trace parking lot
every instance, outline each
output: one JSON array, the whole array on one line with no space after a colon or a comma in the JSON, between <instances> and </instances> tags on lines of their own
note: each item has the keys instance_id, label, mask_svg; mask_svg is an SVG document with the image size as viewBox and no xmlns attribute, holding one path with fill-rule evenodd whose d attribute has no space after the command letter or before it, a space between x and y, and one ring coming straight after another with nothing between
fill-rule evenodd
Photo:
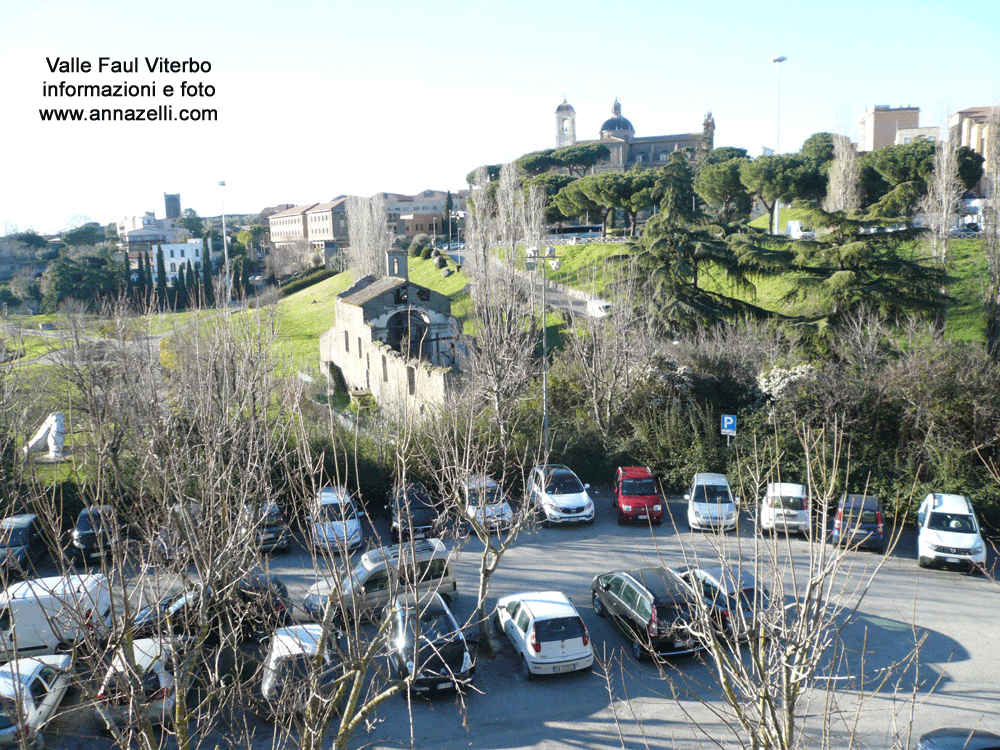
<instances>
[{"instance_id":1,"label":"parking lot","mask_svg":"<svg viewBox=\"0 0 1000 750\"><path fill-rule=\"evenodd\" d=\"M560 589L573 600L585 621L601 664L591 672L526 681L518 672L513 650L498 638L499 653L478 659L474 690L459 701L453 694L428 700L395 698L382 706L372 726L355 737L354 746L442 748L601 747L685 747L737 746L734 736L715 713L720 706L710 669L700 657L682 657L662 665L635 661L618 631L590 607L590 581L601 572L651 565L679 566L718 559L720 543L724 554L749 566L762 556L752 519L744 512L738 533L723 537L686 531L683 501L675 499L667 505L677 527L668 518L661 527L617 526L607 490L594 496L598 515L593 525L540 528L524 533L505 557L493 581L489 600L521 591ZM844 632L847 660L824 679L806 713L814 717L825 710L823 690L829 686L847 705L859 708L833 727L833 746L847 746L850 735L858 747L891 747L896 736L907 747L923 732L941 726L997 727L1000 625L995 615L1000 589L991 577L917 568L915 535L904 530ZM45 732L50 747L105 747L89 707L81 707L62 717ZM270 568L288 584L297 608L316 575L310 554L297 542L289 553L269 557ZM480 542L473 540L456 549L455 567L460 592L453 607L459 620L473 616ZM782 576L806 563L808 541L780 536L763 542L778 545ZM850 552L842 575L849 590L870 575L882 557L869 551ZM273 747L274 737L267 724L261 722L254 747ZM377 518L365 533L388 539L387 523ZM904 670L894 669L918 644L919 657ZM986 565L991 570L997 559L992 551Z\"/></svg>"}]
</instances>

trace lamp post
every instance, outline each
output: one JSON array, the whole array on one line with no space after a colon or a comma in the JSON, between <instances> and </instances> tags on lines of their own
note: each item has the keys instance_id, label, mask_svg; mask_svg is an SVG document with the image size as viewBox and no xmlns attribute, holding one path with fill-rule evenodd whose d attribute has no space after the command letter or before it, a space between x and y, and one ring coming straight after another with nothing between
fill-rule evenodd
<instances>
[{"instance_id":1,"label":"lamp post","mask_svg":"<svg viewBox=\"0 0 1000 750\"><path fill-rule=\"evenodd\" d=\"M780 64L788 59L785 55L773 57L771 61L775 64L776 76L776 129L775 152L776 155L780 154ZM773 211L773 234L779 234L779 208L780 200L776 196Z\"/></svg>"},{"instance_id":2,"label":"lamp post","mask_svg":"<svg viewBox=\"0 0 1000 750\"><path fill-rule=\"evenodd\" d=\"M228 253L224 201L224 189L222 192L222 233L224 260L225 284L225 294L227 308L231 298L231 282ZM217 183L221 188L225 188L226 183L224 180Z\"/></svg>"}]
</instances>

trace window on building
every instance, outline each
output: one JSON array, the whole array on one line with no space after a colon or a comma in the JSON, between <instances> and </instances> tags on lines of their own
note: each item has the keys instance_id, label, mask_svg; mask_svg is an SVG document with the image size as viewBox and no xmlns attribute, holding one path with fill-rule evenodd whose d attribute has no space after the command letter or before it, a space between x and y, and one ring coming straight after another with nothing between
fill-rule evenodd
<instances>
[{"instance_id":1,"label":"window on building","mask_svg":"<svg viewBox=\"0 0 1000 750\"><path fill-rule=\"evenodd\" d=\"M383 354L381 359L382 361L382 372L383 382L388 382L387 356Z\"/></svg>"},{"instance_id":2,"label":"window on building","mask_svg":"<svg viewBox=\"0 0 1000 750\"><path fill-rule=\"evenodd\" d=\"M344 338L345 352L349 352L349 333L346 331L344 331Z\"/></svg>"},{"instance_id":3,"label":"window on building","mask_svg":"<svg viewBox=\"0 0 1000 750\"><path fill-rule=\"evenodd\" d=\"M407 366L407 376L408 392L412 397L415 393L415 369L411 366Z\"/></svg>"},{"instance_id":4,"label":"window on building","mask_svg":"<svg viewBox=\"0 0 1000 750\"><path fill-rule=\"evenodd\" d=\"M362 337L358 336L357 341L359 358L362 358L362 345L361 338Z\"/></svg>"},{"instance_id":5,"label":"window on building","mask_svg":"<svg viewBox=\"0 0 1000 750\"><path fill-rule=\"evenodd\" d=\"M173 261L172 263L171 261L170 268L171 273L175 273L176 271L176 265Z\"/></svg>"}]
</instances>

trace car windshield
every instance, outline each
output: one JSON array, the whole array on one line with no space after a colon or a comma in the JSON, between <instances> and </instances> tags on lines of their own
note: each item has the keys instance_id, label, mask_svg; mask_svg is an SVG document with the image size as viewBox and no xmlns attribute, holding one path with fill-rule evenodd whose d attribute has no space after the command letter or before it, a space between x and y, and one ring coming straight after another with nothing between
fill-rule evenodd
<instances>
[{"instance_id":1,"label":"car windshield","mask_svg":"<svg viewBox=\"0 0 1000 750\"><path fill-rule=\"evenodd\" d=\"M584 488L577 477L571 474L561 474L550 477L546 486L546 493L551 495L572 494L577 494L583 492Z\"/></svg>"},{"instance_id":2,"label":"car windshield","mask_svg":"<svg viewBox=\"0 0 1000 750\"><path fill-rule=\"evenodd\" d=\"M277 680L283 683L294 682L300 682L306 680L309 676L312 664L312 657L304 653L299 653L280 659L275 666L275 676Z\"/></svg>"},{"instance_id":3,"label":"car windshield","mask_svg":"<svg viewBox=\"0 0 1000 750\"><path fill-rule=\"evenodd\" d=\"M352 502L348 501L347 502L326 504L321 506L319 512L319 520L323 522L342 522L352 520L356 517L354 506Z\"/></svg>"},{"instance_id":4,"label":"car windshield","mask_svg":"<svg viewBox=\"0 0 1000 750\"><path fill-rule=\"evenodd\" d=\"M697 485L693 497L694 502L703 503L730 503L731 501L728 487L724 485Z\"/></svg>"},{"instance_id":5,"label":"car windshield","mask_svg":"<svg viewBox=\"0 0 1000 750\"><path fill-rule=\"evenodd\" d=\"M536 635L539 642L561 641L573 638L581 638L585 632L582 620L578 617L562 617L536 621L535 626Z\"/></svg>"},{"instance_id":6,"label":"car windshield","mask_svg":"<svg viewBox=\"0 0 1000 750\"><path fill-rule=\"evenodd\" d=\"M28 531L26 527L7 527L0 529L0 546L23 546L27 544L28 538Z\"/></svg>"},{"instance_id":7,"label":"car windshield","mask_svg":"<svg viewBox=\"0 0 1000 750\"><path fill-rule=\"evenodd\" d=\"M766 609L769 602L769 598L767 592L761 589L749 588L740 589L739 595L732 595L728 596L729 606L732 609L739 607L745 612L749 611Z\"/></svg>"},{"instance_id":8,"label":"car windshield","mask_svg":"<svg viewBox=\"0 0 1000 750\"><path fill-rule=\"evenodd\" d=\"M428 642L434 642L453 639L457 636L458 628L452 617L446 612L442 610L423 611L419 617L407 616L407 642L412 643L418 627L421 640Z\"/></svg>"},{"instance_id":9,"label":"car windshield","mask_svg":"<svg viewBox=\"0 0 1000 750\"><path fill-rule=\"evenodd\" d=\"M976 533L975 523L971 515L965 514L955 514L940 512L932 512L927 525L929 529L935 530L969 534Z\"/></svg>"},{"instance_id":10,"label":"car windshield","mask_svg":"<svg viewBox=\"0 0 1000 750\"><path fill-rule=\"evenodd\" d=\"M773 498L773 507L789 510L804 510L806 507L806 503L805 498L796 496L782 496Z\"/></svg>"},{"instance_id":11,"label":"car windshield","mask_svg":"<svg viewBox=\"0 0 1000 750\"><path fill-rule=\"evenodd\" d=\"M655 495L657 491L653 478L643 478L641 479L625 479L622 483L622 494L639 496L644 495Z\"/></svg>"},{"instance_id":12,"label":"car windshield","mask_svg":"<svg viewBox=\"0 0 1000 750\"><path fill-rule=\"evenodd\" d=\"M499 487L486 487L488 488L472 489L469 490L469 506L492 505L501 503L503 499L502 493Z\"/></svg>"},{"instance_id":13,"label":"car windshield","mask_svg":"<svg viewBox=\"0 0 1000 750\"><path fill-rule=\"evenodd\" d=\"M82 533L93 531L100 531L103 525L103 520L100 514L96 512L83 513L79 516L77 524L77 530Z\"/></svg>"},{"instance_id":14,"label":"car windshield","mask_svg":"<svg viewBox=\"0 0 1000 750\"><path fill-rule=\"evenodd\" d=\"M401 507L415 510L426 509L432 509L434 505L433 500L425 493L418 491L411 491L397 496L397 505Z\"/></svg>"}]
</instances>

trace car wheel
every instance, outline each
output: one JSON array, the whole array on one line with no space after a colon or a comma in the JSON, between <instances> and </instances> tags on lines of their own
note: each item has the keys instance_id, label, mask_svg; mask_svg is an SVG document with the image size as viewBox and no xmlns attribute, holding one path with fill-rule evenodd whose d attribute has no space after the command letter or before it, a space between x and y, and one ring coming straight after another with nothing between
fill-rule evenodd
<instances>
[{"instance_id":1,"label":"car wheel","mask_svg":"<svg viewBox=\"0 0 1000 750\"><path fill-rule=\"evenodd\" d=\"M921 568L928 568L930 565L928 558L921 556L918 559L918 566Z\"/></svg>"},{"instance_id":2,"label":"car wheel","mask_svg":"<svg viewBox=\"0 0 1000 750\"><path fill-rule=\"evenodd\" d=\"M599 595L595 591L592 594L592 603L594 611L599 617L604 617L606 613L604 606L600 599Z\"/></svg>"},{"instance_id":3,"label":"car wheel","mask_svg":"<svg viewBox=\"0 0 1000 750\"><path fill-rule=\"evenodd\" d=\"M633 657L640 662L644 661L647 655L646 649L638 638L633 639L631 644Z\"/></svg>"},{"instance_id":4,"label":"car wheel","mask_svg":"<svg viewBox=\"0 0 1000 750\"><path fill-rule=\"evenodd\" d=\"M664 517L660 516L653 521L653 524L657 526L661 526L663 522L663 518Z\"/></svg>"},{"instance_id":5,"label":"car wheel","mask_svg":"<svg viewBox=\"0 0 1000 750\"><path fill-rule=\"evenodd\" d=\"M526 681L533 681L535 676L531 671L528 663L525 657L522 655L521 664L521 671L523 676Z\"/></svg>"},{"instance_id":6,"label":"car wheel","mask_svg":"<svg viewBox=\"0 0 1000 750\"><path fill-rule=\"evenodd\" d=\"M622 513L619 511L617 514L617 524L620 526L625 524L625 519Z\"/></svg>"},{"instance_id":7,"label":"car wheel","mask_svg":"<svg viewBox=\"0 0 1000 750\"><path fill-rule=\"evenodd\" d=\"M492 619L493 627L496 633L503 634L503 629L500 620L499 612L495 612Z\"/></svg>"}]
</instances>

